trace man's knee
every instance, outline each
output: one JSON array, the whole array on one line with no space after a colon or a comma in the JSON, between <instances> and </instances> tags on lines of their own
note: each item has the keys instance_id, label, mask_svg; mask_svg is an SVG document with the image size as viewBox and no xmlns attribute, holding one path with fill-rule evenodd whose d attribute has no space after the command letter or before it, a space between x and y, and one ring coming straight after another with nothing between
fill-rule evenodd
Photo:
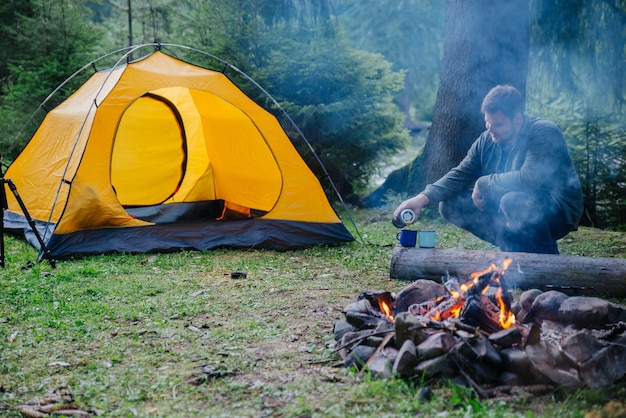
<instances>
[{"instance_id":1,"label":"man's knee","mask_svg":"<svg viewBox=\"0 0 626 418\"><path fill-rule=\"evenodd\" d=\"M508 192L500 199L500 210L504 215L510 229L515 231L523 228L528 225L535 225L540 223L544 220L546 215L544 206L540 200L535 194L523 192Z\"/></svg>"},{"instance_id":2,"label":"man's knee","mask_svg":"<svg viewBox=\"0 0 626 418\"><path fill-rule=\"evenodd\" d=\"M500 221L493 210L478 210L474 205L471 198L471 193L467 193L439 203L439 211L442 217L447 221L459 227L468 231L477 237L493 244L496 244L496 232L499 227Z\"/></svg>"},{"instance_id":3,"label":"man's knee","mask_svg":"<svg viewBox=\"0 0 626 418\"><path fill-rule=\"evenodd\" d=\"M445 219L448 221L452 213L452 205L445 201L441 201L438 206L440 215Z\"/></svg>"},{"instance_id":4,"label":"man's knee","mask_svg":"<svg viewBox=\"0 0 626 418\"><path fill-rule=\"evenodd\" d=\"M452 223L458 224L460 219L465 218L472 209L474 209L470 196L462 193L447 200L439 202L439 213L444 219Z\"/></svg>"}]
</instances>

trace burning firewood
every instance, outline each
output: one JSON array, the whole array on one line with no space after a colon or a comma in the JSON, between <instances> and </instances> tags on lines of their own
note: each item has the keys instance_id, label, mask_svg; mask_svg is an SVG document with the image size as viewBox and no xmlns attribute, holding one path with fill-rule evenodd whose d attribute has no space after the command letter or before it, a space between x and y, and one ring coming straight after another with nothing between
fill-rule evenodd
<instances>
[{"instance_id":1,"label":"burning firewood","mask_svg":"<svg viewBox=\"0 0 626 418\"><path fill-rule=\"evenodd\" d=\"M417 280L395 295L389 292L377 291L360 292L359 299L344 310L346 318L336 324L334 332L345 367L367 368L373 375L389 378L396 374L409 378L413 376L422 379L463 378L479 397L501 396L515 386L529 388L582 387L604 387L626 377L626 309L603 299L568 295L532 290L522 293L519 302L515 302L504 278L504 272L512 260L508 259L499 266L492 263L487 269L461 277L451 277L442 285L429 280ZM513 312L521 313L519 322Z\"/></svg>"}]
</instances>

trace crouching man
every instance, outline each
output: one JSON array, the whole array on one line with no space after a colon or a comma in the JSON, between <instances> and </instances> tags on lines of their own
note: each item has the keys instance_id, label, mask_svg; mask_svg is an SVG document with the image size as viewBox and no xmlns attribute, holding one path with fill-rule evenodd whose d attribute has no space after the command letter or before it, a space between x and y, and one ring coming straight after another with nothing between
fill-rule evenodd
<instances>
[{"instance_id":1,"label":"crouching man","mask_svg":"<svg viewBox=\"0 0 626 418\"><path fill-rule=\"evenodd\" d=\"M579 180L561 130L553 122L525 114L525 102L520 92L510 85L499 85L490 90L482 102L481 110L484 115L486 130L477 138L462 161L436 182L427 186L421 193L401 203L394 212L395 220L403 209L412 209L417 215L425 205L439 203L439 211L444 219L499 247L503 251L558 254L557 240L577 229L583 210L583 197Z\"/></svg>"}]
</instances>

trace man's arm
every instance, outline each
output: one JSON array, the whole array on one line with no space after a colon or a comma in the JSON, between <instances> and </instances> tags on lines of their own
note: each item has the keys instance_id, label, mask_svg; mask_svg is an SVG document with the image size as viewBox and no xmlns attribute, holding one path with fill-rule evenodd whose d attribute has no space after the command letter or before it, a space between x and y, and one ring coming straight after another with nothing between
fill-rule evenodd
<instances>
[{"instance_id":1,"label":"man's arm","mask_svg":"<svg viewBox=\"0 0 626 418\"><path fill-rule=\"evenodd\" d=\"M446 199L472 187L478 178L482 175L483 171L482 163L486 146L485 143L490 143L491 139L483 134L472 144L465 157L458 165L450 170L441 178L432 184L427 185L423 192L427 195L433 204Z\"/></svg>"},{"instance_id":2,"label":"man's arm","mask_svg":"<svg viewBox=\"0 0 626 418\"><path fill-rule=\"evenodd\" d=\"M482 134L472 145L466 156L459 165L452 169L441 178L434 183L426 186L425 190L412 198L406 200L399 205L394 212L393 219L395 220L404 209L412 209L415 213L417 218L424 206L444 200L472 186L481 173L481 151L486 138Z\"/></svg>"},{"instance_id":3,"label":"man's arm","mask_svg":"<svg viewBox=\"0 0 626 418\"><path fill-rule=\"evenodd\" d=\"M410 209L414 211L416 216L415 222L419 218L419 214L424 206L425 206L431 202L427 195L421 193L411 198L406 200L399 205L396 209L393 215L393 219L396 220L401 212L406 209Z\"/></svg>"}]
</instances>

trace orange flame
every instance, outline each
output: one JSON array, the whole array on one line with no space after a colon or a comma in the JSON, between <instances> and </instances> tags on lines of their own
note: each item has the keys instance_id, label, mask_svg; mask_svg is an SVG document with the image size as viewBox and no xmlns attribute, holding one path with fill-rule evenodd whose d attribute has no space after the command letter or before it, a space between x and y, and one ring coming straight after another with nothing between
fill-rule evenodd
<instances>
[{"instance_id":1,"label":"orange flame","mask_svg":"<svg viewBox=\"0 0 626 418\"><path fill-rule=\"evenodd\" d=\"M452 305L442 310L443 309L436 308L433 312L429 313L429 318L436 321L446 320L450 318L455 318L459 317L461 311L466 300L460 297L461 296L453 298L456 302Z\"/></svg>"},{"instance_id":2,"label":"orange flame","mask_svg":"<svg viewBox=\"0 0 626 418\"><path fill-rule=\"evenodd\" d=\"M500 287L496 293L496 299L498 303L500 311L499 316L499 323L505 330L515 325L516 321L515 315L510 310L506 305L502 296L502 288Z\"/></svg>"},{"instance_id":3,"label":"orange flame","mask_svg":"<svg viewBox=\"0 0 626 418\"><path fill-rule=\"evenodd\" d=\"M459 284L458 290L449 290L452 301L444 307L440 305L428 313L428 317L433 320L438 321L459 317L465 303L465 295L471 287L479 283L479 278L489 273L493 273L491 281L500 284L500 278L513 261L511 258L503 259L502 265L498 266L493 263L483 271L470 273L471 282ZM499 310L499 317L498 321L503 330L512 327L516 322L515 316L505 301L503 294L503 288L501 285L496 292L495 296ZM378 299L379 310L391 321L395 321L391 304L382 299ZM438 303L443 301L445 297L441 297L434 301ZM482 291L484 295L489 288L488 284Z\"/></svg>"},{"instance_id":4,"label":"orange flame","mask_svg":"<svg viewBox=\"0 0 626 418\"><path fill-rule=\"evenodd\" d=\"M505 303L504 299L502 286L500 286L497 291L495 296L500 310L499 317L499 324L505 329L507 329L514 325L516 321L515 315L510 311L510 307ZM493 264L489 267L494 267L494 271L498 272L495 278L496 282L500 283L500 279L503 274L513 261L510 257L503 260L501 269Z\"/></svg>"},{"instance_id":5,"label":"orange flame","mask_svg":"<svg viewBox=\"0 0 626 418\"><path fill-rule=\"evenodd\" d=\"M450 290L450 296L461 303L456 303L452 306L447 308L445 312L441 312L438 308L428 316L434 320L442 320L444 319L458 317L463 307L465 293L475 285L479 283L480 277L493 272L493 282L500 283L500 278L513 261L510 257L503 260L501 267L493 263L484 270L471 273L470 276L471 281L467 283L463 283L459 285L459 291ZM499 287L495 295L499 310L499 324L505 329L509 328L514 325L516 320L515 315L511 312L504 299L502 287ZM485 286L481 293L484 294L488 291L489 286Z\"/></svg>"},{"instance_id":6,"label":"orange flame","mask_svg":"<svg viewBox=\"0 0 626 418\"><path fill-rule=\"evenodd\" d=\"M396 320L395 319L392 310L391 306L385 301L383 300L379 300L379 307L380 309L384 314L386 316L392 321Z\"/></svg>"},{"instance_id":7,"label":"orange flame","mask_svg":"<svg viewBox=\"0 0 626 418\"><path fill-rule=\"evenodd\" d=\"M512 327L516 321L515 315L510 311L510 307L506 305L504 301L502 285L496 293L496 299L498 303L500 309L499 322L501 326L505 329ZM502 263L502 267L499 272L497 280L499 283L501 277L513 261L511 258L506 258Z\"/></svg>"},{"instance_id":8,"label":"orange flame","mask_svg":"<svg viewBox=\"0 0 626 418\"><path fill-rule=\"evenodd\" d=\"M482 271L470 273L470 277L473 281L475 285L477 283L480 277L491 272L495 272L499 275L503 274L513 261L511 258L507 258L502 261L502 267L497 266L494 262L489 267Z\"/></svg>"}]
</instances>

